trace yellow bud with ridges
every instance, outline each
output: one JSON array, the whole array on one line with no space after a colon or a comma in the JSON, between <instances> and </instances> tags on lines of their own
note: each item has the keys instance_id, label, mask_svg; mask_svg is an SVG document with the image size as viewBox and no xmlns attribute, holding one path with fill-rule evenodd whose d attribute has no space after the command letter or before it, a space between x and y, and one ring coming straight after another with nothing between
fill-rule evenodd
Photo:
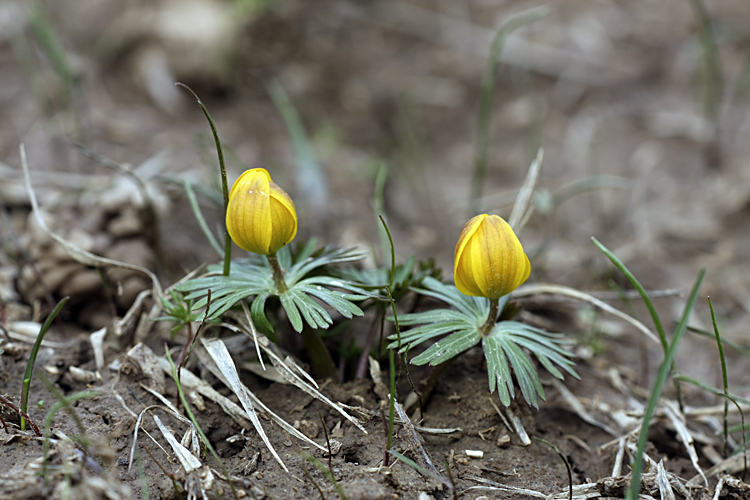
<instances>
[{"instance_id":1,"label":"yellow bud with ridges","mask_svg":"<svg viewBox=\"0 0 750 500\"><path fill-rule=\"evenodd\" d=\"M456 287L463 293L470 296L481 296L493 299L497 299L513 291L528 279L530 272L530 262L511 226L499 216L483 214L471 219L464 227L459 237L454 254L454 279Z\"/></svg>"},{"instance_id":2,"label":"yellow bud with ridges","mask_svg":"<svg viewBox=\"0 0 750 500\"><path fill-rule=\"evenodd\" d=\"M293 201L286 192L273 182L268 172L263 167L246 170L236 181L230 190L226 216L227 229L232 240L243 249L257 254L266 255L274 254L293 240L297 232L297 215Z\"/></svg>"}]
</instances>

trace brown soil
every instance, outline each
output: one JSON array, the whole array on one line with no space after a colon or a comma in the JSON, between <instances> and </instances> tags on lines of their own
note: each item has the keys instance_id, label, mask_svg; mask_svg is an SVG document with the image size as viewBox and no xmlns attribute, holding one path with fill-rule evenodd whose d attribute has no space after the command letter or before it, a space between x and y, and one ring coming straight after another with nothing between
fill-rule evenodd
<instances>
[{"instance_id":1,"label":"brown soil","mask_svg":"<svg viewBox=\"0 0 750 500\"><path fill-rule=\"evenodd\" d=\"M407 409L423 444L415 444L407 426L396 423L393 449L422 466L430 459L442 482L384 454L388 405L372 377L322 385L325 396L355 408L366 435L329 407L292 386L270 382L241 369L242 381L277 414L333 453L331 458L291 436L261 412L261 423L289 471L276 462L251 425L233 420L215 402L190 399L199 423L224 465L201 453L202 467L187 476L149 415L140 432L137 459L129 466L137 413L162 402L144 388L155 383L125 355L139 340L160 356L166 343L178 353L185 333L171 339L165 323L155 323L138 339L131 324L121 336L112 329L151 282L140 272L78 264L41 229L31 213L18 147L23 142L46 222L55 233L92 253L152 269L165 287L216 256L196 224L181 186L184 178L203 185L198 195L212 229L222 221L213 143L200 110L172 81L185 81L204 98L226 146L230 183L246 166L265 165L294 198L300 214L299 241L313 236L326 243L378 247L378 226L372 210L373 187L380 165L390 169L383 199L400 261L413 254L433 259L450 274L453 245L466 216L478 99L491 35L500 22L533 3L471 1L303 2L177 2L40 2L36 17L26 2L11 0L0 5L0 158L2 214L0 264L0 392L18 406L30 344L9 335L24 328L20 321L42 321L60 297L72 297L46 338L31 382L29 415L44 432L44 419L60 396L51 393L41 374L65 397L92 388L98 392L54 414L48 463L42 478L45 439L19 429L19 415L1 403L0 498L187 498L205 489L209 498L330 498L383 499L473 498L568 498L568 463L578 498L623 498L631 452L616 471L618 448L636 443L639 416L662 358L661 348L629 325L579 303L542 296L520 298L523 319L569 336L574 342L580 381L567 377L561 386L545 379L546 400L536 411L517 398L511 408L533 441L526 447L498 412L499 398L490 394L481 352L473 348L450 365L424 407ZM494 100L483 210L506 216L537 147L546 149L533 216L520 236L532 260L532 282L548 282L607 293L630 286L589 241L592 235L614 250L649 290L682 290L656 302L670 334L699 268L709 269L691 324L711 330L706 296L711 295L724 337L746 346L750 290L750 217L747 66L750 11L743 0L710 2L722 77L715 124L704 108L710 80L699 44L700 25L688 1L668 0L632 2L560 0L546 17L519 31L504 51ZM647 454L666 468L677 498L750 499L740 467L699 476L664 402L653 422ZM721 399L684 383L684 416L703 472L724 458ZM327 194L310 189L268 88L278 80L298 111L324 174ZM718 388L722 386L715 341L688 333L675 359L679 372ZM727 348L730 392L748 397L748 359ZM90 337L106 327L105 366L98 373ZM370 316L354 322L345 334L361 346L372 325ZM193 358L189 368L230 399L237 398ZM635 299L611 303L651 326L649 315ZM161 408L150 411L180 437L188 428ZM132 168L154 202L153 213L124 169ZM660 498L654 469L644 475L644 493ZM44 36L54 37L68 67L62 71ZM402 368L399 378L398 399L403 404L411 386ZM255 360L255 350L232 351L237 366ZM93 152L122 163L114 170L89 157ZM163 396L177 405L176 387L167 376ZM203 29L178 33L193 21L181 16L198 15ZM676 400L673 383L667 382L664 401ZM729 446L742 452L741 434L734 433ZM224 20L211 30L209 11Z\"/></svg>"}]
</instances>

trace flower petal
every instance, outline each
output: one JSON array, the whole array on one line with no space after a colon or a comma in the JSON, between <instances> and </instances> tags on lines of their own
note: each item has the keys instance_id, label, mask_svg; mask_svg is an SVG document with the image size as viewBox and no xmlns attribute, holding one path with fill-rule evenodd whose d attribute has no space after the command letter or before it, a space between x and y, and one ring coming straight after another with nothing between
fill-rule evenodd
<instances>
[{"instance_id":1,"label":"flower petal","mask_svg":"<svg viewBox=\"0 0 750 500\"><path fill-rule=\"evenodd\" d=\"M291 242L296 236L298 224L296 210L293 202L290 196L276 184L272 182L270 186L270 208L273 231L269 249L269 253L274 253L284 246Z\"/></svg>"}]
</instances>

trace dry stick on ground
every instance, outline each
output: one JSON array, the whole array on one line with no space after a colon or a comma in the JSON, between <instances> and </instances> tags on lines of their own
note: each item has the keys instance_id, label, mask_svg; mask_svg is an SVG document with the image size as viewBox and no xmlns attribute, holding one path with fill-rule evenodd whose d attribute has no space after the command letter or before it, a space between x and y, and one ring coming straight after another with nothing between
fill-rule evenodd
<instances>
[{"instance_id":1,"label":"dry stick on ground","mask_svg":"<svg viewBox=\"0 0 750 500\"><path fill-rule=\"evenodd\" d=\"M37 437L41 437L42 435L38 427L35 423L26 413L22 411L16 406L6 397L0 394L0 403L5 405L9 407L27 421L31 425L32 429ZM2 424L5 424L4 420ZM7 426L6 431L7 433Z\"/></svg>"},{"instance_id":2,"label":"dry stick on ground","mask_svg":"<svg viewBox=\"0 0 750 500\"><path fill-rule=\"evenodd\" d=\"M333 476L332 461L332 455L333 455L332 451L328 432L327 427L319 410L316 405L316 410L318 414L321 424L325 437L328 450L328 468Z\"/></svg>"},{"instance_id":3,"label":"dry stick on ground","mask_svg":"<svg viewBox=\"0 0 750 500\"><path fill-rule=\"evenodd\" d=\"M307 478L313 485L319 493L321 497L322 500L326 500L326 498L322 490L315 480L312 477L304 462L302 462L301 466L304 474Z\"/></svg>"}]
</instances>

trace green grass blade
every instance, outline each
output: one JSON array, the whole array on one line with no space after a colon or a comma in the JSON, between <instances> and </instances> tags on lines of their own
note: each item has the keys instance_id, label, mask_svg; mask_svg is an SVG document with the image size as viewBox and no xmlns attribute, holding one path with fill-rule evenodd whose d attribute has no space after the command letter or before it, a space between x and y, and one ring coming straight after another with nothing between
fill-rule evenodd
<instances>
[{"instance_id":1,"label":"green grass blade","mask_svg":"<svg viewBox=\"0 0 750 500\"><path fill-rule=\"evenodd\" d=\"M687 382L715 395L722 397L725 397L723 390L709 385L701 381L686 375L681 374L677 377L681 381ZM731 393L727 393L726 395L731 401L735 401L746 405L750 405L750 399Z\"/></svg>"},{"instance_id":2,"label":"green grass blade","mask_svg":"<svg viewBox=\"0 0 750 500\"><path fill-rule=\"evenodd\" d=\"M719 354L722 372L723 392L725 397L724 402L723 424L724 454L726 457L727 449L727 444L728 434L727 430L728 426L728 403L727 399L728 395L728 379L726 363L721 337L717 324L715 313L710 297L708 297L708 302L714 331Z\"/></svg>"},{"instance_id":3,"label":"green grass blade","mask_svg":"<svg viewBox=\"0 0 750 500\"><path fill-rule=\"evenodd\" d=\"M634 287L637 291L647 308L651 316L657 330L664 352L667 352L669 343L666 337L665 331L654 305L645 289L637 279L621 261L606 247L600 242L596 238L592 237L593 242L610 260Z\"/></svg>"},{"instance_id":4,"label":"green grass blade","mask_svg":"<svg viewBox=\"0 0 750 500\"><path fill-rule=\"evenodd\" d=\"M310 206L314 209L320 210L324 209L328 201L328 182L324 171L321 167L314 153L301 120L294 106L278 80L274 80L268 88L272 99L284 121L297 157L297 184L299 188L305 188L299 193L309 200Z\"/></svg>"},{"instance_id":5,"label":"green grass blade","mask_svg":"<svg viewBox=\"0 0 750 500\"><path fill-rule=\"evenodd\" d=\"M651 316L657 330L665 355L668 349L669 344L662 323L653 303L645 289L637 279L621 261L607 248L595 238L591 237L594 243L612 262L623 274L639 293ZM683 403L681 389L678 381L676 368L673 365L671 368L674 379L676 394L680 409L683 409Z\"/></svg>"},{"instance_id":6,"label":"green grass blade","mask_svg":"<svg viewBox=\"0 0 750 500\"><path fill-rule=\"evenodd\" d=\"M499 27L491 44L487 65L482 81L477 123L472 181L469 202L469 216L477 215L480 209L479 204L486 175L489 140L489 132L493 98L502 49L509 35L517 29L545 17L549 12L549 8L543 6L525 10L509 18Z\"/></svg>"},{"instance_id":7,"label":"green grass blade","mask_svg":"<svg viewBox=\"0 0 750 500\"><path fill-rule=\"evenodd\" d=\"M186 178L183 182L184 188L188 197L191 208L200 227L210 244L221 258L223 258L224 253L214 235L208 226L201 210L191 183Z\"/></svg>"},{"instance_id":8,"label":"green grass blade","mask_svg":"<svg viewBox=\"0 0 750 500\"><path fill-rule=\"evenodd\" d=\"M69 299L67 296L60 300L47 318L42 326L30 353L25 372L23 382L20 408L25 413L27 413L28 400L29 396L29 390L35 362L43 340L52 323ZM20 426L22 430L26 430L26 420L21 418Z\"/></svg>"},{"instance_id":9,"label":"green grass blade","mask_svg":"<svg viewBox=\"0 0 750 500\"><path fill-rule=\"evenodd\" d=\"M730 347L742 355L746 357L750 358L750 349L748 349L739 344L738 343L726 338L722 338L722 343ZM703 330L699 328L693 327L688 327L688 331L705 337L711 338L715 337L714 333Z\"/></svg>"},{"instance_id":10,"label":"green grass blade","mask_svg":"<svg viewBox=\"0 0 750 500\"><path fill-rule=\"evenodd\" d=\"M704 267L699 273L683 312L682 317L675 331L672 342L668 348L660 368L649 399L643 415L643 420L639 433L638 445L635 459L632 468L632 481L627 493L627 500L635 500L639 499L640 482L643 466L643 457L648 439L648 430L665 383L671 368L679 343L687 328L687 322L698 298L698 294L706 272Z\"/></svg>"},{"instance_id":11,"label":"green grass blade","mask_svg":"<svg viewBox=\"0 0 750 500\"><path fill-rule=\"evenodd\" d=\"M446 480L423 467L418 464L404 455L400 453L390 449L388 453L392 455L400 461L407 465L411 467L425 477L432 479L438 482L443 484L447 484Z\"/></svg>"}]
</instances>

